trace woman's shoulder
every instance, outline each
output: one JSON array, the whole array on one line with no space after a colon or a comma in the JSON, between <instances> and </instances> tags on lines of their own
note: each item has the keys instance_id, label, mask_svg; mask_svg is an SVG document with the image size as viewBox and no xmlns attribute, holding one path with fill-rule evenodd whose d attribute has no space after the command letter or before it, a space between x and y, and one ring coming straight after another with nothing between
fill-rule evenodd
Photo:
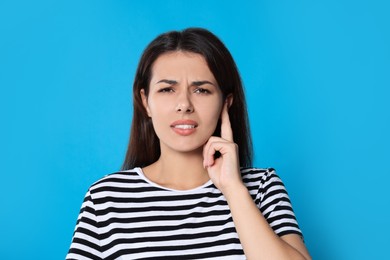
<instances>
[{"instance_id":1,"label":"woman's shoulder","mask_svg":"<svg viewBox=\"0 0 390 260\"><path fill-rule=\"evenodd\" d=\"M143 181L139 174L139 170L138 168L134 168L129 170L124 170L113 172L102 177L93 183L90 187L90 191L93 191L101 189L105 187L120 186L123 184L135 183L139 183Z\"/></svg>"},{"instance_id":2,"label":"woman's shoulder","mask_svg":"<svg viewBox=\"0 0 390 260\"><path fill-rule=\"evenodd\" d=\"M250 179L262 179L267 178L271 176L276 175L276 172L274 168L265 168L247 167L243 167L240 169L243 180Z\"/></svg>"},{"instance_id":3,"label":"woman's shoulder","mask_svg":"<svg viewBox=\"0 0 390 260\"><path fill-rule=\"evenodd\" d=\"M282 182L280 178L277 174L274 168L263 168L248 167L244 168L240 168L241 172L242 179L244 183L248 188L250 187L259 189L260 188L275 184L282 184Z\"/></svg>"}]
</instances>

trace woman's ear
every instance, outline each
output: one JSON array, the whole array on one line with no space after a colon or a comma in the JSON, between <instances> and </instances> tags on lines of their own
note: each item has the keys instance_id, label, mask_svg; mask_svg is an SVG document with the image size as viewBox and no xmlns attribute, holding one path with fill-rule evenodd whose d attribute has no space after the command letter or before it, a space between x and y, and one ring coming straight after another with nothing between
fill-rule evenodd
<instances>
[{"instance_id":1,"label":"woman's ear","mask_svg":"<svg viewBox=\"0 0 390 260\"><path fill-rule=\"evenodd\" d=\"M230 108L233 102L233 94L230 94L226 97L225 102L227 102L228 108Z\"/></svg>"},{"instance_id":2,"label":"woman's ear","mask_svg":"<svg viewBox=\"0 0 390 260\"><path fill-rule=\"evenodd\" d=\"M229 112L229 110L233 102L233 94L228 94L230 95L227 95L225 99L224 100L224 101L221 112L221 118L226 108L226 112ZM227 107L224 106L227 105Z\"/></svg>"},{"instance_id":3,"label":"woman's ear","mask_svg":"<svg viewBox=\"0 0 390 260\"><path fill-rule=\"evenodd\" d=\"M149 117L151 117L151 115L148 104L147 99L147 95L146 97L145 90L143 89L140 90L140 94L142 101L142 103Z\"/></svg>"}]
</instances>

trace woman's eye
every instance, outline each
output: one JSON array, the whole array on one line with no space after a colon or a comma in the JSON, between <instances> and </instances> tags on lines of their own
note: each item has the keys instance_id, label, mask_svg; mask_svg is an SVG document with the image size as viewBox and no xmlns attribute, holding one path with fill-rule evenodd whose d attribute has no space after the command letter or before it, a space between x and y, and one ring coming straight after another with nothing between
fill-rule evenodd
<instances>
[{"instance_id":1,"label":"woman's eye","mask_svg":"<svg viewBox=\"0 0 390 260\"><path fill-rule=\"evenodd\" d=\"M173 89L170 87L166 87L168 88L163 88L158 90L159 93L168 93L173 92Z\"/></svg>"},{"instance_id":2,"label":"woman's eye","mask_svg":"<svg viewBox=\"0 0 390 260\"><path fill-rule=\"evenodd\" d=\"M211 93L208 89L202 88L198 88L193 92L200 94L207 94Z\"/></svg>"}]
</instances>

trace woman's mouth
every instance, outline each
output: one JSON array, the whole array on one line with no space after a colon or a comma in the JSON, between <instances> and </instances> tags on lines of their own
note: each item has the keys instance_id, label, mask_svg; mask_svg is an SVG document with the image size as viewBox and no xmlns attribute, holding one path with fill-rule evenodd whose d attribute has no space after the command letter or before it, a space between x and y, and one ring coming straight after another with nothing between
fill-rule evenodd
<instances>
[{"instance_id":1,"label":"woman's mouth","mask_svg":"<svg viewBox=\"0 0 390 260\"><path fill-rule=\"evenodd\" d=\"M171 124L171 128L172 128L174 132L180 135L185 136L190 135L196 131L196 128L198 125L195 121L191 120L180 120L176 121Z\"/></svg>"}]
</instances>

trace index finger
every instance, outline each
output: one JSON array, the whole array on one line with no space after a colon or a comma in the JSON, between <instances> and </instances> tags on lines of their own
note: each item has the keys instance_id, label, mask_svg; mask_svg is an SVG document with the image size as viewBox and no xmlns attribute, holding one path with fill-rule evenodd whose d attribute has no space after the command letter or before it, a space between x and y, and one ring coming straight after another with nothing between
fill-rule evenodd
<instances>
[{"instance_id":1,"label":"index finger","mask_svg":"<svg viewBox=\"0 0 390 260\"><path fill-rule=\"evenodd\" d=\"M221 138L222 138L228 141L234 142L233 137L233 132L231 126L230 120L228 112L228 107L229 105L227 101L225 101L222 112L221 117Z\"/></svg>"}]
</instances>

